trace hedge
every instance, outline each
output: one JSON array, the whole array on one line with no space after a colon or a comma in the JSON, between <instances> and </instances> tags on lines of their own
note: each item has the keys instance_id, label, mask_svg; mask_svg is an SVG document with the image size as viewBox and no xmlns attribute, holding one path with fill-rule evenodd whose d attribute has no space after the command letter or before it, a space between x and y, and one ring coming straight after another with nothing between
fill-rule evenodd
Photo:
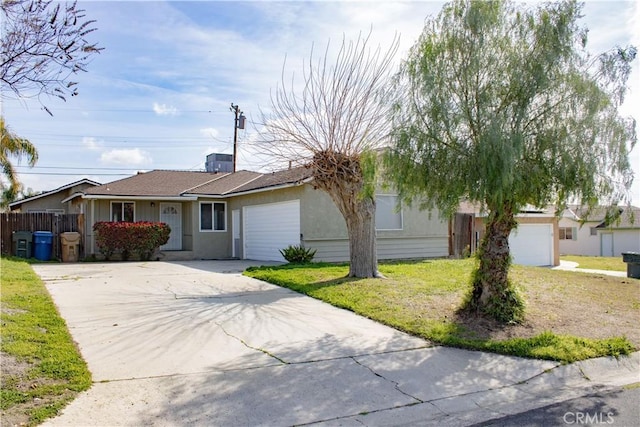
<instances>
[{"instance_id":1,"label":"hedge","mask_svg":"<svg viewBox=\"0 0 640 427\"><path fill-rule=\"evenodd\" d=\"M96 244L101 254L108 260L116 253L120 254L123 260L127 260L133 254L137 254L141 260L149 260L154 251L168 242L171 229L166 223L141 221L137 222L103 222L94 223L93 229L96 235Z\"/></svg>"}]
</instances>

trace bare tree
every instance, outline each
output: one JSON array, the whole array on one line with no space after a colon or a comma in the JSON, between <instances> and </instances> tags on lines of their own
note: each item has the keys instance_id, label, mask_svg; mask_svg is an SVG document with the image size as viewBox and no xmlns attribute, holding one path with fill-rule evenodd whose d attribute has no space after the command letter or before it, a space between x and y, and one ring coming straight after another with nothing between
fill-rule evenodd
<instances>
[{"instance_id":1,"label":"bare tree","mask_svg":"<svg viewBox=\"0 0 640 427\"><path fill-rule=\"evenodd\" d=\"M43 94L66 100L66 96L77 96L77 82L71 81L71 76L85 70L92 54L98 53L103 49L87 40L87 36L96 29L93 25L96 20L87 20L83 9L79 9L76 2L70 4L54 3L50 0L2 0L0 7L3 16L2 41L2 50L0 56L0 81L2 85L2 97L14 96L21 97L38 97ZM47 106L42 107L51 114Z\"/></svg>"},{"instance_id":2,"label":"bare tree","mask_svg":"<svg viewBox=\"0 0 640 427\"><path fill-rule=\"evenodd\" d=\"M366 37L359 36L355 42L347 42L344 38L334 63L329 58L329 43L323 56L315 60L312 48L308 63L303 64L302 85L297 87L293 74L288 85L285 80L286 60L283 69L281 84L271 96L271 111L269 115L262 113L262 130L260 134L260 151L277 159L308 167L312 170L313 186L328 193L345 219L349 238L350 256L350 277L378 277L375 225L375 178L376 150L384 145L389 134L387 106L380 99L386 95L394 57L399 45L399 37L395 37L387 50L369 48L371 33Z\"/></svg>"}]
</instances>

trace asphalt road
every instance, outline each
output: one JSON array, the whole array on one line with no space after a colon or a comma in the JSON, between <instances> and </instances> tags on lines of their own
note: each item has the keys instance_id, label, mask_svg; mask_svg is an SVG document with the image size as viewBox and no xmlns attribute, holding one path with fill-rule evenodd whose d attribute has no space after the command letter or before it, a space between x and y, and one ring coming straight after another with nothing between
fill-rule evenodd
<instances>
[{"instance_id":1,"label":"asphalt road","mask_svg":"<svg viewBox=\"0 0 640 427\"><path fill-rule=\"evenodd\" d=\"M491 421L486 423L477 424L476 426L491 427L509 427L513 426L526 427L555 426L606 426L635 427L640 426L640 384L634 388L624 388L574 399Z\"/></svg>"}]
</instances>

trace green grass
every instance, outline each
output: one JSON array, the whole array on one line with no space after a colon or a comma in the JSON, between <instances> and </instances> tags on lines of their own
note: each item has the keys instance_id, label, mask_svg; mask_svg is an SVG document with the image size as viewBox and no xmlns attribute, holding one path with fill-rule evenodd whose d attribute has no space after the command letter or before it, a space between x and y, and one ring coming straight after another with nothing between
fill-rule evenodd
<instances>
[{"instance_id":1,"label":"green grass","mask_svg":"<svg viewBox=\"0 0 640 427\"><path fill-rule=\"evenodd\" d=\"M431 261L382 263L378 268L387 279L360 279L346 278L349 266L319 263L300 266L291 265L251 268L246 271L246 275L294 290L388 325L398 329L443 345L525 357L570 362L596 357L628 354L634 350L633 344L624 337L592 339L556 334L543 330L533 337L517 337L499 340L481 336L468 322L457 317L456 310L470 285L470 277L474 264L474 260L429 260ZM526 286L537 287L535 273L557 274L551 270L520 267L515 267L517 281L527 281ZM559 277L563 278L564 273L560 272Z\"/></svg>"},{"instance_id":2,"label":"green grass","mask_svg":"<svg viewBox=\"0 0 640 427\"><path fill-rule=\"evenodd\" d=\"M622 257L606 257L588 256L564 255L560 257L561 260L575 262L579 264L577 268L588 269L608 270L613 271L627 271L627 265L623 262Z\"/></svg>"},{"instance_id":3,"label":"green grass","mask_svg":"<svg viewBox=\"0 0 640 427\"><path fill-rule=\"evenodd\" d=\"M65 322L59 315L53 302L43 283L35 273L27 261L14 258L0 258L2 306L0 335L2 339L0 347L3 353L13 356L27 368L19 372L3 371L0 406L4 415L22 413L28 417L29 424L34 425L54 415L81 391L88 389L91 385L91 375L69 333Z\"/></svg>"}]
</instances>

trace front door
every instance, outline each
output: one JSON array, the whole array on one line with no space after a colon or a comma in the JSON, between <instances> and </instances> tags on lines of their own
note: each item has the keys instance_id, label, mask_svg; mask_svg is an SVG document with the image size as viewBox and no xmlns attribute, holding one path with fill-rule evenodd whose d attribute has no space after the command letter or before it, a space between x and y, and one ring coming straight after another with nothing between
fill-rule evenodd
<instances>
[{"instance_id":1,"label":"front door","mask_svg":"<svg viewBox=\"0 0 640 427\"><path fill-rule=\"evenodd\" d=\"M609 257L613 257L614 255L613 238L613 234L611 233L602 233L601 236L601 244L602 256Z\"/></svg>"},{"instance_id":2,"label":"front door","mask_svg":"<svg viewBox=\"0 0 640 427\"><path fill-rule=\"evenodd\" d=\"M167 243L159 248L162 250L182 250L182 207L181 203L160 203L160 222L164 222L170 227L171 231L169 239Z\"/></svg>"}]
</instances>

